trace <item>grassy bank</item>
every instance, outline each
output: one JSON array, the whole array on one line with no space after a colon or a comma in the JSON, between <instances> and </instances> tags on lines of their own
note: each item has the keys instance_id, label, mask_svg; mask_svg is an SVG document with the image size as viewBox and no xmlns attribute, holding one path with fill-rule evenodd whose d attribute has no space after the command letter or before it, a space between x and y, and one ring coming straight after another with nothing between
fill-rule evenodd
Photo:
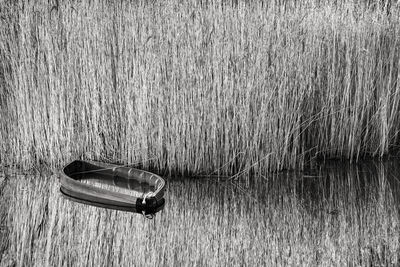
<instances>
[{"instance_id":1,"label":"grassy bank","mask_svg":"<svg viewBox=\"0 0 400 267\"><path fill-rule=\"evenodd\" d=\"M0 96L1 104L0 137L5 141L0 144L1 164L14 163L29 167L41 162L56 165L86 153L93 158L111 158L126 162L143 162L148 166L169 171L205 173L221 168L220 173L232 173L251 168L254 172L298 168L317 157L355 159L367 155L380 157L399 146L400 114L399 110L400 94L400 19L398 7L393 4L390 10L343 1L335 5L318 1L305 1L286 5L254 3L232 5L214 1L202 6L198 1L156 1L150 5L137 1L120 1L114 4L103 1L59 1L59 6L38 0L28 2L1 1L0 16Z\"/></svg>"}]
</instances>

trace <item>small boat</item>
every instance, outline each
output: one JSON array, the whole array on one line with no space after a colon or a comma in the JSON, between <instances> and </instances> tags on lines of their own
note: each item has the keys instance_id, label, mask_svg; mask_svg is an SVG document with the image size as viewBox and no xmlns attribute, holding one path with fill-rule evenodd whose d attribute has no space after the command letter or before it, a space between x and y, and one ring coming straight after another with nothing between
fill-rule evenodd
<instances>
[{"instance_id":1,"label":"small boat","mask_svg":"<svg viewBox=\"0 0 400 267\"><path fill-rule=\"evenodd\" d=\"M82 203L100 207L140 213L150 218L157 212L163 209L165 202L164 198L165 186L165 180L156 174L130 167L100 162L90 161L75 160L64 167L61 172L61 185L60 190L62 194L71 200ZM88 183L81 182L87 174L94 175L98 180L102 180L106 182L111 180L114 184L120 184L124 185L128 188L133 184L146 185L145 188L154 190L143 193L141 197L137 197L127 194L113 191L95 186Z\"/></svg>"}]
</instances>

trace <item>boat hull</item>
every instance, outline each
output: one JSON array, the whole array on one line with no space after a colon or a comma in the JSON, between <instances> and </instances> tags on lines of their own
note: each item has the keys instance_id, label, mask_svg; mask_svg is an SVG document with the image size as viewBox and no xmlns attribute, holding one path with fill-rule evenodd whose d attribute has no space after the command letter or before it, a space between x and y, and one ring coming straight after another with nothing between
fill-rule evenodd
<instances>
[{"instance_id":1,"label":"boat hull","mask_svg":"<svg viewBox=\"0 0 400 267\"><path fill-rule=\"evenodd\" d=\"M140 213L147 215L156 213L164 207L165 202L164 198L165 186L165 180L159 176L152 173L134 168L100 162L75 160L64 167L60 174L60 179L61 183L60 190L64 196L71 200L82 203L100 207ZM155 192L150 192L141 197L135 197L130 195L109 190L97 187L80 181L78 174L83 174L87 173L94 173L100 177L121 177L129 181L133 179L138 183L144 183L155 189Z\"/></svg>"}]
</instances>

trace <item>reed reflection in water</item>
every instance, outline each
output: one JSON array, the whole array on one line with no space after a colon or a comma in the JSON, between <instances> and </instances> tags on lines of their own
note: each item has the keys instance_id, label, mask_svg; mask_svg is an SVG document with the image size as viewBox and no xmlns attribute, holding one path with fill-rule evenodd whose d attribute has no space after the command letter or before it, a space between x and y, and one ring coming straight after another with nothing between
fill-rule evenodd
<instances>
[{"instance_id":1,"label":"reed reflection in water","mask_svg":"<svg viewBox=\"0 0 400 267\"><path fill-rule=\"evenodd\" d=\"M356 165L330 163L302 173L289 172L255 177L246 182L236 179L227 180L205 179L169 179L167 188L165 209L150 221L137 214L92 207L68 201L60 195L58 177L46 173L20 174L7 169L7 183L1 194L2 225L6 228L1 237L7 241L3 249L1 265L49 265L100 266L221 265L237 266L242 265L388 265L399 266L400 244L400 219L399 214L400 172L399 161L393 160L384 163L368 162Z\"/></svg>"}]
</instances>

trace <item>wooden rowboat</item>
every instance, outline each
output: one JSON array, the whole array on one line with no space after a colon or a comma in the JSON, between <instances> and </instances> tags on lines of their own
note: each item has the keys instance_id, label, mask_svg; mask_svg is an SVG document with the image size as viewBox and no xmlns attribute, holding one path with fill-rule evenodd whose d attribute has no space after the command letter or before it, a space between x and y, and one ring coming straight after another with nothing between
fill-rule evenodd
<instances>
[{"instance_id":1,"label":"wooden rowboat","mask_svg":"<svg viewBox=\"0 0 400 267\"><path fill-rule=\"evenodd\" d=\"M159 176L149 172L129 167L100 162L75 160L64 167L60 174L61 178L61 184L60 191L68 198L74 201L95 206L113 209L135 212L147 215L151 215L161 210L164 206L165 180ZM142 184L147 184L148 188L153 188L155 191L150 191L140 197L136 197L128 194L117 192L102 188L86 183L80 182L84 174L94 174L101 180L114 180L118 179L121 181L125 180L127 184L131 184L133 179L135 183Z\"/></svg>"}]
</instances>

